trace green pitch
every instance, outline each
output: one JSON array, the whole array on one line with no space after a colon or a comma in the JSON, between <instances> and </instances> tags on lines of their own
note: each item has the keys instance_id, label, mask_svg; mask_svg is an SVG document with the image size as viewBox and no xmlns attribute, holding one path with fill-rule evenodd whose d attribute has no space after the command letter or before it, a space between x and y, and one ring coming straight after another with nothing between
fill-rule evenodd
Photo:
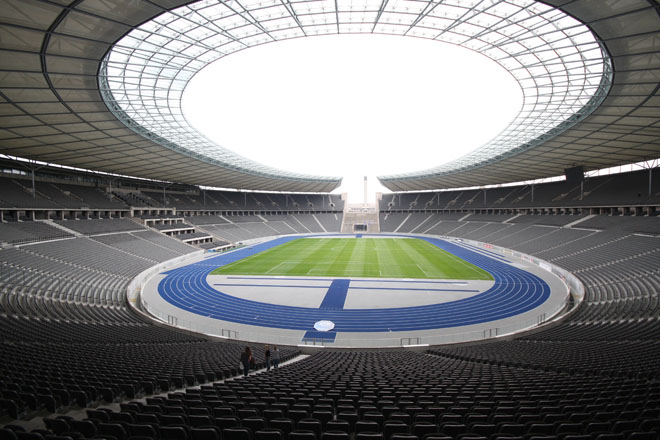
<instances>
[{"instance_id":1,"label":"green pitch","mask_svg":"<svg viewBox=\"0 0 660 440\"><path fill-rule=\"evenodd\" d=\"M346 277L449 279L472 280L493 280L487 272L423 240L405 238L300 238L216 269L210 274L229 275L317 276Z\"/></svg>"}]
</instances>

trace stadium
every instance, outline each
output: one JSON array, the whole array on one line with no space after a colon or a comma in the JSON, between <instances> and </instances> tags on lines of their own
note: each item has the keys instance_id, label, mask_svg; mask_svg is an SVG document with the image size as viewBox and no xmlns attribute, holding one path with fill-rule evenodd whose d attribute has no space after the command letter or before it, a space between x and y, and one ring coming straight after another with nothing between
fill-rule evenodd
<instances>
[{"instance_id":1,"label":"stadium","mask_svg":"<svg viewBox=\"0 0 660 440\"><path fill-rule=\"evenodd\" d=\"M657 168L660 152L660 4L655 0L406 0L360 1L2 0L0 15L0 336L0 439L21 440L643 440L660 438L660 186ZM190 125L182 111L183 91L196 74L218 59L269 43L335 34L374 34L450 43L485 56L507 71L520 87L523 105L514 120L487 144L443 165L421 159L418 170L377 176L389 192L379 194L375 204L351 204L337 190L343 178L280 170L217 145ZM238 363L247 344L255 363L246 377Z\"/></svg>"}]
</instances>

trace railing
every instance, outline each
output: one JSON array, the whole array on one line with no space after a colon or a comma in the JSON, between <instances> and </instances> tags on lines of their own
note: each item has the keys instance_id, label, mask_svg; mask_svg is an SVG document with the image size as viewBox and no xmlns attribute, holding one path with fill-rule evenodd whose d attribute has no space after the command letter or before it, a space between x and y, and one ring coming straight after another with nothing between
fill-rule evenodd
<instances>
[{"instance_id":1,"label":"railing","mask_svg":"<svg viewBox=\"0 0 660 440\"><path fill-rule=\"evenodd\" d=\"M485 329L483 338L486 339L497 337L499 334L500 329L498 328L492 328L488 329Z\"/></svg>"},{"instance_id":2,"label":"railing","mask_svg":"<svg viewBox=\"0 0 660 440\"><path fill-rule=\"evenodd\" d=\"M8 240L1 240L4 242L10 244L17 245L33 243L53 240L57 240L67 238L75 238L74 234L70 234L63 232L59 234L41 236L37 236L33 238L24 238Z\"/></svg>"},{"instance_id":3,"label":"railing","mask_svg":"<svg viewBox=\"0 0 660 440\"><path fill-rule=\"evenodd\" d=\"M239 339L239 334L237 331L233 330L225 329L221 329L221 331L220 335L229 339Z\"/></svg>"},{"instance_id":4,"label":"railing","mask_svg":"<svg viewBox=\"0 0 660 440\"><path fill-rule=\"evenodd\" d=\"M301 340L303 346L304 345L321 346L325 346L326 341L327 342L331 342L329 340L321 339L317 339L313 338L309 339L310 338L305 338ZM289 345L293 345L291 344L286 344Z\"/></svg>"},{"instance_id":5,"label":"railing","mask_svg":"<svg viewBox=\"0 0 660 440\"><path fill-rule=\"evenodd\" d=\"M166 313L159 312L150 307L150 303L142 299L142 308L147 311L153 316L157 318L162 322L183 329L205 334L210 336L228 339L240 340L241 336L237 330L224 328L216 325L206 324L196 321L185 320L178 316L174 316ZM246 340L244 337L242 340Z\"/></svg>"},{"instance_id":6,"label":"railing","mask_svg":"<svg viewBox=\"0 0 660 440\"><path fill-rule=\"evenodd\" d=\"M405 338L401 338L400 341L400 345L403 346L407 346L420 345L423 343L421 342L422 338L420 337L407 337Z\"/></svg>"}]
</instances>

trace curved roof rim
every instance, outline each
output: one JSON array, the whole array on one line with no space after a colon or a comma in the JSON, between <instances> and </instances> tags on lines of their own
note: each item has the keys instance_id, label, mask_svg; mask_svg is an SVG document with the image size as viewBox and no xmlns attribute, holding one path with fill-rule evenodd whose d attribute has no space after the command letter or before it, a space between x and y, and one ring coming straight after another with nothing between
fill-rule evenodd
<instances>
[{"instance_id":1,"label":"curved roof rim","mask_svg":"<svg viewBox=\"0 0 660 440\"><path fill-rule=\"evenodd\" d=\"M528 142L500 154L495 157L476 161L465 165L465 160L470 158L477 150L442 166L442 170L436 171L439 167L415 172L377 176L378 180L387 188L393 190L389 185L391 182L397 183L419 179L433 178L451 175L480 168L491 164L499 160L508 158L540 145L571 128L593 113L606 98L611 87L613 76L613 70L610 62L606 62L605 67L606 74L602 78L598 90L583 108L556 127ZM443 170L446 166L450 170Z\"/></svg>"},{"instance_id":2,"label":"curved roof rim","mask_svg":"<svg viewBox=\"0 0 660 440\"><path fill-rule=\"evenodd\" d=\"M192 151L182 147L176 143L148 130L143 126L136 122L110 98L105 95L108 93L107 77L103 75L99 75L99 80L101 84L100 91L103 98L109 110L125 125L132 130L144 137L167 148L190 157L212 164L235 170L235 171L244 172L264 177L297 181L304 181L313 180L313 182L335 184L328 190L331 191L338 187L341 183L342 178L338 177L306 176L305 175L295 176L289 175L285 176L279 175L275 172L271 173L263 172L257 169L253 169L228 161L224 161L198 153ZM101 69L104 69L105 59L102 63ZM247 163L251 161L248 159L244 158Z\"/></svg>"},{"instance_id":3,"label":"curved roof rim","mask_svg":"<svg viewBox=\"0 0 660 440\"><path fill-rule=\"evenodd\" d=\"M430 7L414 2L400 1L381 5L376 14L376 3L370 0L354 0L348 9L340 2L336 14L324 15L325 23L318 23L318 2L298 2L289 9L277 1L245 0L239 10L214 1L204 0L166 12L126 34L106 55L99 80L105 79L104 99L123 123L141 134L150 133L152 139L166 139L160 144L177 151L188 150L193 156L257 174L286 179L325 179L277 170L246 159L207 140L188 124L181 112L181 94L190 78L209 63L238 50L269 42L305 36L335 33L387 33L440 40L466 47L490 57L511 72L524 90L525 100L521 114L503 131L504 135L450 164L403 175L382 176L383 183L397 179L411 179L470 169L535 146L549 135L568 128L589 114L595 98L603 100L600 94L611 85L611 65L601 43L588 28L559 9L531 0L493 0L467 3L463 0L446 0ZM185 138L192 149L176 141ZM599 76L599 86L595 88L595 76ZM113 90L122 95L116 99ZM167 101L167 106L157 103Z\"/></svg>"}]
</instances>

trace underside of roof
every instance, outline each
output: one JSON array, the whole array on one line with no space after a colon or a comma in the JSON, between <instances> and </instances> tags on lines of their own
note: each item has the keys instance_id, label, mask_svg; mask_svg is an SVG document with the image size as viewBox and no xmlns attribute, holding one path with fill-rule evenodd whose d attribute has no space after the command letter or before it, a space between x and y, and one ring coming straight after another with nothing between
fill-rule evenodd
<instances>
[{"instance_id":1,"label":"underside of roof","mask_svg":"<svg viewBox=\"0 0 660 440\"><path fill-rule=\"evenodd\" d=\"M191 1L161 0L140 1L130 0L77 0L73 1L8 0L3 2L0 14L0 154L92 170L144 178L199 185L242 189L305 192L330 192L341 184L341 178L293 177L289 174L248 169L187 152L166 147L152 137L143 136L123 123L109 110L100 93L97 77L101 61L113 44L133 28L154 17Z\"/></svg>"},{"instance_id":2,"label":"underside of roof","mask_svg":"<svg viewBox=\"0 0 660 440\"><path fill-rule=\"evenodd\" d=\"M201 185L247 189L324 192L339 186L340 179L294 178L230 167L167 147L136 132L117 119L101 97L97 77L102 59L113 44L135 27L166 11L192 2L176 0L74 0L5 0L0 15L0 153L47 162L138 177ZM526 180L563 174L565 168L580 165L589 170L660 157L660 19L658 2L651 0L559 0L545 2L562 10L589 26L600 39L610 55L614 72L613 84L608 95L593 113L566 131L530 149L469 169L425 176L380 180L391 190L420 190L492 184ZM329 2L342 9L345 2ZM384 0L379 8L382 13L388 2ZM292 11L291 3L285 0L284 5ZM374 14L382 21L386 14Z\"/></svg>"},{"instance_id":3,"label":"underside of roof","mask_svg":"<svg viewBox=\"0 0 660 440\"><path fill-rule=\"evenodd\" d=\"M478 166L440 173L390 178L378 177L382 184L392 191L407 191L467 187L523 181L563 175L565 169L582 165L586 171L639 162L660 157L660 10L657 2L650 0L607 1L585 0L557 0L544 2L561 9L589 26L599 38L610 55L614 72L613 84L606 98L589 116L566 131L534 147L516 154L496 158Z\"/></svg>"}]
</instances>

